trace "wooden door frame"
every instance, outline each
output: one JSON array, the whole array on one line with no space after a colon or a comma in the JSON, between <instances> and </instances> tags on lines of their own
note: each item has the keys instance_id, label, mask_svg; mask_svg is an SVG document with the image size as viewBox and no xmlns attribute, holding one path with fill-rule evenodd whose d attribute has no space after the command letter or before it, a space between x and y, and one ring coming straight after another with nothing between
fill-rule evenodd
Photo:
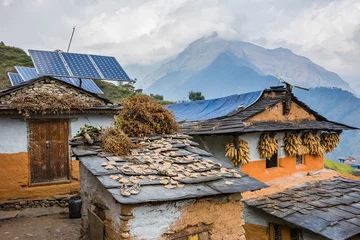
<instances>
[{"instance_id":1,"label":"wooden door frame","mask_svg":"<svg viewBox=\"0 0 360 240\"><path fill-rule=\"evenodd\" d=\"M71 133L71 119L67 118L33 118L27 121L27 138L28 150L27 154L28 158L28 186L32 187L41 186L53 185L70 183L72 182L71 175L72 171L71 162L70 146L67 144L68 157L68 164L67 162L68 169L67 180L54 181L38 183L32 183L31 174L31 169L30 148L30 122L39 122L60 121L67 121L68 125L68 140L70 139Z\"/></svg>"}]
</instances>

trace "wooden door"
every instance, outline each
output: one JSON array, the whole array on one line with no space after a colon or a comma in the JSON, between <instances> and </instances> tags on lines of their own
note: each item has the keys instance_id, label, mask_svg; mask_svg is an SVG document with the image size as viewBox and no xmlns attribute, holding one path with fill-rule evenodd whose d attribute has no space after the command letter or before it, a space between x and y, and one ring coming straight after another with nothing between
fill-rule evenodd
<instances>
[{"instance_id":1,"label":"wooden door","mask_svg":"<svg viewBox=\"0 0 360 240\"><path fill-rule=\"evenodd\" d=\"M30 181L32 184L65 181L69 179L69 151L68 147L69 131L69 121L65 119L51 119L47 120L34 120L29 122L29 147L30 169Z\"/></svg>"}]
</instances>

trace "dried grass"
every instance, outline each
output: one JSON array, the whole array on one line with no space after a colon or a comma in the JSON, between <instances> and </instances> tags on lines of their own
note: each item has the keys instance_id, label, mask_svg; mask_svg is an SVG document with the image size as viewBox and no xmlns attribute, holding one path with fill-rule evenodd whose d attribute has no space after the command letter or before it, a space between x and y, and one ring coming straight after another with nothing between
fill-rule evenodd
<instances>
[{"instance_id":1,"label":"dried grass","mask_svg":"<svg viewBox=\"0 0 360 240\"><path fill-rule=\"evenodd\" d=\"M160 134L162 135L176 133L179 129L178 125L172 113L154 100L152 97L144 95L135 95L125 100L121 104L123 108L116 117L116 121L127 136L138 137Z\"/></svg>"},{"instance_id":2,"label":"dried grass","mask_svg":"<svg viewBox=\"0 0 360 240\"><path fill-rule=\"evenodd\" d=\"M104 104L98 100L91 100L87 102L81 101L75 96L71 94L65 94L61 96L54 94L44 92L42 93L35 93L31 95L26 95L16 96L11 99L10 107L17 109L20 114L22 114L25 118L29 118L33 114L39 114L44 115L48 113L57 114L62 114L65 112L70 112L71 109L75 109L82 110L94 106Z\"/></svg>"},{"instance_id":3,"label":"dried grass","mask_svg":"<svg viewBox=\"0 0 360 240\"><path fill-rule=\"evenodd\" d=\"M101 145L102 149L107 152L115 154L119 156L125 156L130 155L131 151L131 149L136 147L134 143L131 142L131 141L118 126L112 126L105 129L100 137Z\"/></svg>"}]
</instances>

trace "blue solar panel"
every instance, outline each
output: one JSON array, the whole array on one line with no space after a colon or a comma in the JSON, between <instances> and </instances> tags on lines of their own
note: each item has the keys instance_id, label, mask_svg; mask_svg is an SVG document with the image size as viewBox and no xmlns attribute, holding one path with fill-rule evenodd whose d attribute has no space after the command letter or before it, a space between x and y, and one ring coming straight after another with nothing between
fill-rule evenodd
<instances>
[{"instance_id":1,"label":"blue solar panel","mask_svg":"<svg viewBox=\"0 0 360 240\"><path fill-rule=\"evenodd\" d=\"M83 89L96 94L105 94L102 91L96 84L92 79L82 79L81 88L83 88ZM79 87L80 81L81 80L77 79L73 78L75 79L71 79L75 85Z\"/></svg>"},{"instance_id":2,"label":"blue solar panel","mask_svg":"<svg viewBox=\"0 0 360 240\"><path fill-rule=\"evenodd\" d=\"M115 80L120 80L129 81L130 79L126 73L118 62L114 57L101 56L95 55L90 55L90 56L93 60L102 74L104 78L104 79Z\"/></svg>"},{"instance_id":3,"label":"blue solar panel","mask_svg":"<svg viewBox=\"0 0 360 240\"><path fill-rule=\"evenodd\" d=\"M85 78L91 78L100 79L102 78L91 61L88 55L84 54L66 53L61 53L62 56L72 73L73 78L74 77Z\"/></svg>"},{"instance_id":4,"label":"blue solar panel","mask_svg":"<svg viewBox=\"0 0 360 240\"><path fill-rule=\"evenodd\" d=\"M15 68L20 75L24 81L27 81L38 77L38 75L35 68L26 67L16 66L15 67Z\"/></svg>"},{"instance_id":5,"label":"blue solar panel","mask_svg":"<svg viewBox=\"0 0 360 240\"><path fill-rule=\"evenodd\" d=\"M40 76L44 75L61 76L70 76L70 75L63 62L58 52L41 51L35 50L29 50L29 53L32 59L35 66L37 72Z\"/></svg>"},{"instance_id":6,"label":"blue solar panel","mask_svg":"<svg viewBox=\"0 0 360 240\"><path fill-rule=\"evenodd\" d=\"M13 87L14 86L15 86L20 84L24 82L24 81L20 75L16 73L14 73L8 72L8 76Z\"/></svg>"}]
</instances>

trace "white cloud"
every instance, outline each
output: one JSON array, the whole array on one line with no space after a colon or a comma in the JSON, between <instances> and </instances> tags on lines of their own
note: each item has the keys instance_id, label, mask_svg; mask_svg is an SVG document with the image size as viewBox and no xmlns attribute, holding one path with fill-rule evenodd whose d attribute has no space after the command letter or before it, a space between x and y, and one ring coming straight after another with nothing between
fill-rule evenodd
<instances>
[{"instance_id":1,"label":"white cloud","mask_svg":"<svg viewBox=\"0 0 360 240\"><path fill-rule=\"evenodd\" d=\"M11 4L5 9L0 8L0 22L7 22L0 27L0 36L5 43L27 48L51 49L66 48L73 25L77 27L72 47L73 51L115 55L122 64L144 63L149 64L173 57L194 40L215 31L222 37L227 39L249 41L269 48L278 47L286 47L298 54L303 55L328 69L344 75L360 76L360 63L357 59L360 53L360 2L356 0L316 0L213 0L141 0L123 1L113 0L38 0L36 4L26 0L2 0Z\"/></svg>"},{"instance_id":2,"label":"white cloud","mask_svg":"<svg viewBox=\"0 0 360 240\"><path fill-rule=\"evenodd\" d=\"M2 3L3 6L6 7L10 5L15 1L13 0L3 0Z\"/></svg>"}]
</instances>

